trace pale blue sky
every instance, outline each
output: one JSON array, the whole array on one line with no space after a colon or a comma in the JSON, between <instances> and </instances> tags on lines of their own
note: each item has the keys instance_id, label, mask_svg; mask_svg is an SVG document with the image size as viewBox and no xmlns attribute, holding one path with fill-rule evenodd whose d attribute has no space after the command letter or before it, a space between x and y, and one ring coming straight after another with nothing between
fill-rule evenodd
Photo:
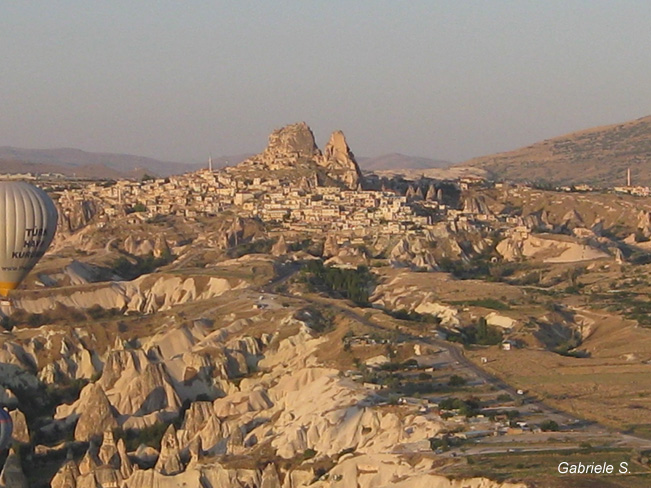
<instances>
[{"instance_id":1,"label":"pale blue sky","mask_svg":"<svg viewBox=\"0 0 651 488\"><path fill-rule=\"evenodd\" d=\"M122 152L190 162L213 156L260 151L272 129L304 119L311 126L322 148L332 130L343 129L355 154L371 156L394 152L456 161L521 146L570 131L651 115L651 3L645 0L435 1L146 1L142 0L72 1L0 1L0 144L31 148L74 147L92 151Z\"/></svg>"}]
</instances>

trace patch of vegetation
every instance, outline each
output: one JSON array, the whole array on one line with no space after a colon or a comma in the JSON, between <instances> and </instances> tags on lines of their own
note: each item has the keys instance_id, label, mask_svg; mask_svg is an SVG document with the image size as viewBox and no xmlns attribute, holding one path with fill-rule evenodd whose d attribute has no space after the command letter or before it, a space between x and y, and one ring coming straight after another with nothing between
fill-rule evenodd
<instances>
[{"instance_id":1,"label":"patch of vegetation","mask_svg":"<svg viewBox=\"0 0 651 488\"><path fill-rule=\"evenodd\" d=\"M118 315L122 315L122 311L118 308L114 308L106 309L97 304L85 310L86 313L91 319L96 320L109 318L114 317Z\"/></svg>"},{"instance_id":2,"label":"patch of vegetation","mask_svg":"<svg viewBox=\"0 0 651 488\"><path fill-rule=\"evenodd\" d=\"M510 310L510 306L500 300L492 298L482 298L484 299L465 300L457 301L453 301L449 303L460 306L474 306L492 309L497 310Z\"/></svg>"},{"instance_id":3,"label":"patch of vegetation","mask_svg":"<svg viewBox=\"0 0 651 488\"><path fill-rule=\"evenodd\" d=\"M307 307L297 311L294 315L295 318L304 322L310 329L318 334L321 334L333 329L335 313L328 310L323 312L315 307Z\"/></svg>"},{"instance_id":4,"label":"patch of vegetation","mask_svg":"<svg viewBox=\"0 0 651 488\"><path fill-rule=\"evenodd\" d=\"M546 432L553 431L557 431L559 430L559 426L557 422L553 420L544 420L540 425L541 430L542 430Z\"/></svg>"},{"instance_id":5,"label":"patch of vegetation","mask_svg":"<svg viewBox=\"0 0 651 488\"><path fill-rule=\"evenodd\" d=\"M451 342L459 342L467 346L472 344L483 345L495 345L500 344L503 340L503 334L501 330L494 326L487 324L486 320L482 317L478 321L476 325L472 325L462 328L459 333L448 333L447 340Z\"/></svg>"},{"instance_id":6,"label":"patch of vegetation","mask_svg":"<svg viewBox=\"0 0 651 488\"><path fill-rule=\"evenodd\" d=\"M430 449L433 451L437 451L439 450L444 452L449 450L454 445L455 441L448 435L444 435L440 437L433 437L429 439L430 445Z\"/></svg>"},{"instance_id":7,"label":"patch of vegetation","mask_svg":"<svg viewBox=\"0 0 651 488\"><path fill-rule=\"evenodd\" d=\"M314 458L317 454L317 453L314 449L310 448L309 448L305 450L302 455L302 458L304 461L307 460Z\"/></svg>"},{"instance_id":8,"label":"patch of vegetation","mask_svg":"<svg viewBox=\"0 0 651 488\"><path fill-rule=\"evenodd\" d=\"M227 254L231 258L239 258L245 255L252 254L269 254L275 241L274 239L258 239L246 243L242 243L230 249Z\"/></svg>"},{"instance_id":9,"label":"patch of vegetation","mask_svg":"<svg viewBox=\"0 0 651 488\"><path fill-rule=\"evenodd\" d=\"M170 251L165 251L160 257L156 257L151 253L144 257L137 256L132 257L133 261L122 255L112 263L111 267L114 272L125 279L130 280L134 279L142 275L151 273L157 269L174 261L175 257Z\"/></svg>"},{"instance_id":10,"label":"patch of vegetation","mask_svg":"<svg viewBox=\"0 0 651 488\"><path fill-rule=\"evenodd\" d=\"M447 397L439 403L439 408L446 410L457 410L462 415L468 417L477 416L480 412L480 403L479 399L472 397L464 400L456 397Z\"/></svg>"},{"instance_id":11,"label":"patch of vegetation","mask_svg":"<svg viewBox=\"0 0 651 488\"><path fill-rule=\"evenodd\" d=\"M305 239L290 243L288 247L291 252L305 251L307 252L314 244L311 238Z\"/></svg>"},{"instance_id":12,"label":"patch of vegetation","mask_svg":"<svg viewBox=\"0 0 651 488\"><path fill-rule=\"evenodd\" d=\"M385 309L385 313L397 319L425 323L440 324L440 319L432 314L422 314L414 311L410 311L406 309L393 310L389 310Z\"/></svg>"},{"instance_id":13,"label":"patch of vegetation","mask_svg":"<svg viewBox=\"0 0 651 488\"><path fill-rule=\"evenodd\" d=\"M512 421L520 417L520 413L517 409L514 409L510 410L500 410L492 412L487 416L493 421L497 418L501 416L505 416L511 421Z\"/></svg>"},{"instance_id":14,"label":"patch of vegetation","mask_svg":"<svg viewBox=\"0 0 651 488\"><path fill-rule=\"evenodd\" d=\"M438 263L441 270L452 274L456 278L464 280L469 279L484 279L490 276L490 261L482 259L473 259L469 261L455 260L448 258L442 258Z\"/></svg>"},{"instance_id":15,"label":"patch of vegetation","mask_svg":"<svg viewBox=\"0 0 651 488\"><path fill-rule=\"evenodd\" d=\"M131 208L132 212L145 212L147 211L147 207L143 204L141 203L137 203Z\"/></svg>"},{"instance_id":16,"label":"patch of vegetation","mask_svg":"<svg viewBox=\"0 0 651 488\"><path fill-rule=\"evenodd\" d=\"M651 253L643 251L637 251L633 252L629 258L629 262L635 265L644 265L651 264Z\"/></svg>"},{"instance_id":17,"label":"patch of vegetation","mask_svg":"<svg viewBox=\"0 0 651 488\"><path fill-rule=\"evenodd\" d=\"M81 391L89 382L89 380L82 378L61 382L54 384L48 384L46 387L46 392L49 400L52 405L68 404L72 403L78 399Z\"/></svg>"},{"instance_id":18,"label":"patch of vegetation","mask_svg":"<svg viewBox=\"0 0 651 488\"><path fill-rule=\"evenodd\" d=\"M125 443L127 451L135 451L139 445L143 444L152 447L156 449L160 449L162 437L171 423L163 422L158 422L156 423L138 430L133 429L123 430L120 428L114 430L114 434L116 441L119 439L123 439Z\"/></svg>"},{"instance_id":19,"label":"patch of vegetation","mask_svg":"<svg viewBox=\"0 0 651 488\"><path fill-rule=\"evenodd\" d=\"M36 328L46 324L51 324L59 322L76 323L87 320L87 316L81 311L58 303L55 308L51 310L47 310L42 313L31 313L21 309L15 309L14 312L3 320L3 325L7 330L11 330L14 326L26 326Z\"/></svg>"},{"instance_id":20,"label":"patch of vegetation","mask_svg":"<svg viewBox=\"0 0 651 488\"><path fill-rule=\"evenodd\" d=\"M576 350L576 348L580 346L582 342L581 334L577 331L573 331L572 335L573 336L556 346L552 351L556 353L564 356L582 358L589 357L589 353L585 351Z\"/></svg>"},{"instance_id":21,"label":"patch of vegetation","mask_svg":"<svg viewBox=\"0 0 651 488\"><path fill-rule=\"evenodd\" d=\"M493 245L486 248L479 254L474 255L468 260L455 260L448 258L441 259L438 264L440 269L450 273L458 279L484 279L488 281L499 281L501 274L507 275L516 270L516 265L509 265L493 262L498 256L495 250L495 246L497 242L497 233L493 237Z\"/></svg>"},{"instance_id":22,"label":"patch of vegetation","mask_svg":"<svg viewBox=\"0 0 651 488\"><path fill-rule=\"evenodd\" d=\"M374 276L366 266L359 266L355 269L348 269L329 266L324 266L323 262L319 260L308 261L303 271L302 279L308 284L308 288L312 291L321 291L335 298L345 298L360 306L369 306L369 290L373 285L375 281Z\"/></svg>"},{"instance_id":23,"label":"patch of vegetation","mask_svg":"<svg viewBox=\"0 0 651 488\"><path fill-rule=\"evenodd\" d=\"M450 377L448 382L448 386L452 387L456 387L465 386L467 383L467 379L459 375L454 374Z\"/></svg>"}]
</instances>

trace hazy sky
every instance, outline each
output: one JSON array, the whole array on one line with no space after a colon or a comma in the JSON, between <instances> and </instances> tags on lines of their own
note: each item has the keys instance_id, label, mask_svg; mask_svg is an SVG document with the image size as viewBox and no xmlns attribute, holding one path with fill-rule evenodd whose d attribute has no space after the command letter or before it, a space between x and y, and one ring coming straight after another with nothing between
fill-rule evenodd
<instances>
[{"instance_id":1,"label":"hazy sky","mask_svg":"<svg viewBox=\"0 0 651 488\"><path fill-rule=\"evenodd\" d=\"M140 0L74 1L0 0L0 144L31 148L74 147L92 151L121 152L189 162L213 156L261 151L271 130L303 119L312 127L321 148L333 130L343 129L355 154L371 156L394 152L456 161L521 146L570 131L651 115L651 2L646 0L434 1L186 1Z\"/></svg>"}]
</instances>

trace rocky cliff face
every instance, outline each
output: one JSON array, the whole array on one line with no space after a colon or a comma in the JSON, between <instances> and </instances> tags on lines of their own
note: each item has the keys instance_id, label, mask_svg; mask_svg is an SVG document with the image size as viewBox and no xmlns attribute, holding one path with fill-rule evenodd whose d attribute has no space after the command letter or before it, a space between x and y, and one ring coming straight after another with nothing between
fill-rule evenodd
<instances>
[{"instance_id":1,"label":"rocky cliff face","mask_svg":"<svg viewBox=\"0 0 651 488\"><path fill-rule=\"evenodd\" d=\"M294 178L300 187L310 187L319 184L338 184L350 189L356 189L362 182L362 174L352 152L348 146L343 132L337 131L333 133L323 153L318 149L312 131L305 122L301 122L283 127L272 132L267 148L260 154L238 165L238 170L251 171L258 169L277 172L287 177L289 172L295 172Z\"/></svg>"},{"instance_id":2,"label":"rocky cliff face","mask_svg":"<svg viewBox=\"0 0 651 488\"><path fill-rule=\"evenodd\" d=\"M243 284L238 281L231 282L221 278L202 279L193 277L187 278L180 276L168 276L162 275L147 275L129 282L109 282L90 287L69 288L59 291L52 291L47 294L34 293L17 297L14 301L15 307L31 313L39 313L56 308L57 303L68 307L86 309L97 306L108 310L113 309L150 313L168 309L175 305L215 297Z\"/></svg>"},{"instance_id":3,"label":"rocky cliff face","mask_svg":"<svg viewBox=\"0 0 651 488\"><path fill-rule=\"evenodd\" d=\"M353 154L348 145L342 131L334 131L330 139L323 152L323 157L317 160L320 165L324 167L328 175L334 177L342 182L349 188L356 188L360 185L362 178L362 174Z\"/></svg>"},{"instance_id":4,"label":"rocky cliff face","mask_svg":"<svg viewBox=\"0 0 651 488\"><path fill-rule=\"evenodd\" d=\"M58 225L59 231L71 233L76 231L86 226L99 213L101 208L95 201L89 200L83 200L79 201L65 198L65 195L59 202L58 209L59 220Z\"/></svg>"},{"instance_id":5,"label":"rocky cliff face","mask_svg":"<svg viewBox=\"0 0 651 488\"><path fill-rule=\"evenodd\" d=\"M336 458L343 450L355 451L338 462L328 478L317 481L318 487L355 486L365 488L402 486L453 487L450 481L434 474L427 462L413 466L403 461L398 453L402 447L426 442L441 429L440 424L426 415L413 413L407 415L375 408L375 395L364 387L341 378L338 370L326 367L318 362L314 353L325 345L325 338L314 336L305 324L288 315L280 323L280 331L296 331L269 347L273 339L241 336L242 324L233 324L218 335L197 331L184 332L186 343L192 335L203 346L212 337L212 348L220 344L223 349L223 368L228 369L231 362L227 356L237 351L249 358L256 357L258 375L247 375L225 395L211 401L192 401L184 412L180 430L170 424L162 437L159 451L153 451L147 462L144 447L128 454L122 440L116 441L111 430L116 418L109 411L109 405L121 411L115 391L123 379L130 382L152 355L123 350L107 359L102 378L82 391L82 400L93 396L102 400L95 402L94 439L102 438L101 443L91 443L84 457L78 462L70 459L63 464L50 485L55 488L73 488L118 486L124 488L158 488L182 486L199 486L207 488L295 488L312 485L317 477L311 467L282 467L282 463L269 462L265 465L247 466L245 460L264 452L273 452L273 458L291 460L313 450L323 457ZM179 334L179 329L154 336L143 344L160 355L167 371L177 370L172 364L179 350L188 348ZM474 479L467 486L491 488L524 488L520 485L493 483L487 480ZM151 395L156 385L141 386L142 396ZM417 484L404 485L400 479L418 480Z\"/></svg>"},{"instance_id":6,"label":"rocky cliff face","mask_svg":"<svg viewBox=\"0 0 651 488\"><path fill-rule=\"evenodd\" d=\"M320 152L316 144L314 136L309 126L304 122L300 122L273 131L269 137L269 142L267 147L261 156L261 159L268 164L272 164L283 161L310 160L320 156Z\"/></svg>"}]
</instances>

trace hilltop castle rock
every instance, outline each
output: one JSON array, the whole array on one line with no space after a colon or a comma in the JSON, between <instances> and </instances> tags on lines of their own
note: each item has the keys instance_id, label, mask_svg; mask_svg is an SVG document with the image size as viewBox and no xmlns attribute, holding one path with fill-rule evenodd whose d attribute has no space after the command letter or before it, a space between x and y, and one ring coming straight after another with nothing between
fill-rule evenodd
<instances>
[{"instance_id":1,"label":"hilltop castle rock","mask_svg":"<svg viewBox=\"0 0 651 488\"><path fill-rule=\"evenodd\" d=\"M362 182L362 174L353 154L349 147L342 131L334 131L323 153L319 149L315 141L313 132L305 122L299 122L273 131L269 137L269 144L263 152L241 163L236 167L240 170L249 170L262 169L280 172L295 171L297 180L304 181L307 185L313 177L321 183L328 184L337 183L349 189L357 189Z\"/></svg>"},{"instance_id":2,"label":"hilltop castle rock","mask_svg":"<svg viewBox=\"0 0 651 488\"><path fill-rule=\"evenodd\" d=\"M265 161L272 162L285 159L297 159L299 158L312 159L319 157L321 153L316 144L314 136L309 126L304 122L300 122L273 131L269 137L269 144L262 154L262 157Z\"/></svg>"}]
</instances>

